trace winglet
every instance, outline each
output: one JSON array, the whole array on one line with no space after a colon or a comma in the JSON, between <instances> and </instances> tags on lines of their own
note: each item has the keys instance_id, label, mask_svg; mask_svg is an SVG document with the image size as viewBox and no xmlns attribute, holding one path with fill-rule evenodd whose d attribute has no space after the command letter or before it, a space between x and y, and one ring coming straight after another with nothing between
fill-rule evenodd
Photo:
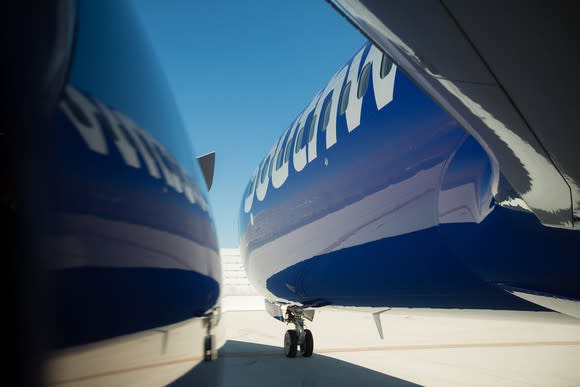
<instances>
[{"instance_id":1,"label":"winglet","mask_svg":"<svg viewBox=\"0 0 580 387\"><path fill-rule=\"evenodd\" d=\"M372 313L375 324L377 328L377 330L381 339L384 339L382 325L380 317L380 313L381 314L391 309L389 308L384 310L383 310L373 313Z\"/></svg>"},{"instance_id":2,"label":"winglet","mask_svg":"<svg viewBox=\"0 0 580 387\"><path fill-rule=\"evenodd\" d=\"M197 157L198 162L202 171L208 190L210 190L212 185L213 181L215 162L215 152L211 152L204 155Z\"/></svg>"}]
</instances>

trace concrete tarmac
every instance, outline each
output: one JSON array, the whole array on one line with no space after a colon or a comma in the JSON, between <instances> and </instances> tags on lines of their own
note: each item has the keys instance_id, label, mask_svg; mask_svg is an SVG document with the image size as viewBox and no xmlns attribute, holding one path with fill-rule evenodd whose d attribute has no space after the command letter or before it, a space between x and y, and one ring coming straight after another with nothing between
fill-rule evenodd
<instances>
[{"instance_id":1,"label":"concrete tarmac","mask_svg":"<svg viewBox=\"0 0 580 387\"><path fill-rule=\"evenodd\" d=\"M313 322L306 325L313 332L315 344L314 355L310 358L285 358L283 351L283 338L286 327L264 312L260 297L231 297L224 300L224 322L226 333L226 343L221 349L217 361L199 364L171 385L174 386L305 386L580 386L580 320L550 312L522 312L405 310L387 311L381 315L384 339L380 339L371 314L367 312L321 308L317 311Z\"/></svg>"}]
</instances>

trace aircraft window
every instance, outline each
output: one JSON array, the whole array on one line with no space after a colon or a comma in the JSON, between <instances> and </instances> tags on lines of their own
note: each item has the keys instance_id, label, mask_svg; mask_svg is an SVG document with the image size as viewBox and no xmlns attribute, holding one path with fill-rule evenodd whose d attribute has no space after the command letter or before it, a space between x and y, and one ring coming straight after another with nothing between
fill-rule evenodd
<instances>
[{"instance_id":1,"label":"aircraft window","mask_svg":"<svg viewBox=\"0 0 580 387\"><path fill-rule=\"evenodd\" d=\"M360 78L357 93L358 98L360 98L365 94L368 87L369 78L370 72L370 63L367 63L363 68Z\"/></svg>"},{"instance_id":2,"label":"aircraft window","mask_svg":"<svg viewBox=\"0 0 580 387\"><path fill-rule=\"evenodd\" d=\"M258 181L258 177L260 176L256 175L252 182L252 189L255 191Z\"/></svg>"},{"instance_id":3,"label":"aircraft window","mask_svg":"<svg viewBox=\"0 0 580 387\"><path fill-rule=\"evenodd\" d=\"M275 162L275 161L273 157L271 157L269 162L268 175L271 179L273 166Z\"/></svg>"},{"instance_id":4,"label":"aircraft window","mask_svg":"<svg viewBox=\"0 0 580 387\"><path fill-rule=\"evenodd\" d=\"M304 126L300 127L299 131L296 137L295 143L295 147L294 152L297 153L298 153L302 145Z\"/></svg>"},{"instance_id":5,"label":"aircraft window","mask_svg":"<svg viewBox=\"0 0 580 387\"><path fill-rule=\"evenodd\" d=\"M285 153L283 150L279 152L278 153L276 161L276 169L279 169L281 166L282 165ZM288 146L286 143L286 147Z\"/></svg>"},{"instance_id":6,"label":"aircraft window","mask_svg":"<svg viewBox=\"0 0 580 387\"><path fill-rule=\"evenodd\" d=\"M253 178L248 183L246 192L245 197L249 197L255 191L259 175L256 175L251 177Z\"/></svg>"},{"instance_id":7,"label":"aircraft window","mask_svg":"<svg viewBox=\"0 0 580 387\"><path fill-rule=\"evenodd\" d=\"M125 125L121 124L120 126L119 124L119 128L124 135L127 141L134 149L138 149L138 146L135 140L129 132L129 131Z\"/></svg>"},{"instance_id":8,"label":"aircraft window","mask_svg":"<svg viewBox=\"0 0 580 387\"><path fill-rule=\"evenodd\" d=\"M291 138L289 138L287 142L284 157L284 163L287 163L289 160L290 152L292 148L291 142Z\"/></svg>"},{"instance_id":9,"label":"aircraft window","mask_svg":"<svg viewBox=\"0 0 580 387\"><path fill-rule=\"evenodd\" d=\"M269 169L269 165L266 165L266 161L263 162L260 178L261 183L264 183L266 177ZM269 155L267 159L269 163L270 160Z\"/></svg>"},{"instance_id":10,"label":"aircraft window","mask_svg":"<svg viewBox=\"0 0 580 387\"><path fill-rule=\"evenodd\" d=\"M247 187L245 192L246 192L244 197L249 197L251 192L252 192L252 189L255 182L255 179L248 181Z\"/></svg>"},{"instance_id":11,"label":"aircraft window","mask_svg":"<svg viewBox=\"0 0 580 387\"><path fill-rule=\"evenodd\" d=\"M330 114L330 112L331 98L328 98L325 102L325 104L323 110L323 117L321 129L323 132L326 131L328 125Z\"/></svg>"},{"instance_id":12,"label":"aircraft window","mask_svg":"<svg viewBox=\"0 0 580 387\"><path fill-rule=\"evenodd\" d=\"M150 155L154 154L154 150L152 149L153 147L148 140L142 133L136 132L136 134L140 141L146 149L147 151Z\"/></svg>"},{"instance_id":13,"label":"aircraft window","mask_svg":"<svg viewBox=\"0 0 580 387\"><path fill-rule=\"evenodd\" d=\"M87 127L91 126L91 124L88 118L84 113L78 106L74 100L70 97L68 93L63 93L65 102L68 107L77 120Z\"/></svg>"},{"instance_id":14,"label":"aircraft window","mask_svg":"<svg viewBox=\"0 0 580 387\"><path fill-rule=\"evenodd\" d=\"M383 54L381 65L380 78L385 78L389 73L393 65L393 63L391 59L385 54Z\"/></svg>"},{"instance_id":15,"label":"aircraft window","mask_svg":"<svg viewBox=\"0 0 580 387\"><path fill-rule=\"evenodd\" d=\"M95 112L95 116L101 127L112 137L114 141L118 141L119 139L116 133L112 128L109 122L105 117L100 111Z\"/></svg>"},{"instance_id":16,"label":"aircraft window","mask_svg":"<svg viewBox=\"0 0 580 387\"><path fill-rule=\"evenodd\" d=\"M316 124L319 116L315 115L311 118L310 125L308 139L309 142L312 141L314 135L315 127Z\"/></svg>"},{"instance_id":17,"label":"aircraft window","mask_svg":"<svg viewBox=\"0 0 580 387\"><path fill-rule=\"evenodd\" d=\"M343 89L341 94L339 106L339 114L342 115L344 114L348 106L348 103L351 86L351 82L349 81Z\"/></svg>"},{"instance_id":18,"label":"aircraft window","mask_svg":"<svg viewBox=\"0 0 580 387\"><path fill-rule=\"evenodd\" d=\"M161 157L164 161L166 164L168 169L175 174L178 175L180 174L180 169L177 165L173 158L164 150L162 149L160 153L161 153Z\"/></svg>"}]
</instances>

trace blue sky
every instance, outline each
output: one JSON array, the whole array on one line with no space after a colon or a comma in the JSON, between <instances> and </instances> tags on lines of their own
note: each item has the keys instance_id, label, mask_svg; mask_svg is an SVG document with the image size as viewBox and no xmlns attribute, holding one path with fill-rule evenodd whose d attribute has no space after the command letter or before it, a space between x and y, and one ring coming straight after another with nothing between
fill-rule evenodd
<instances>
[{"instance_id":1,"label":"blue sky","mask_svg":"<svg viewBox=\"0 0 580 387\"><path fill-rule=\"evenodd\" d=\"M221 247L238 247L237 220L242 193L253 170L281 133L341 66L364 44L365 38L323 0L255 0L241 1L135 0L135 7L142 20L170 84L186 127L190 133L195 151L199 155L216 150L216 170L210 198Z\"/></svg>"}]
</instances>

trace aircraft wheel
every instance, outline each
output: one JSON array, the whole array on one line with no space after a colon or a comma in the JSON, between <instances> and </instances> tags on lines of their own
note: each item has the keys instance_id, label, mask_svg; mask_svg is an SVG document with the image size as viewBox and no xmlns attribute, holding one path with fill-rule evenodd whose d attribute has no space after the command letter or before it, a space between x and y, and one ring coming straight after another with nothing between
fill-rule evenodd
<instances>
[{"instance_id":1,"label":"aircraft wheel","mask_svg":"<svg viewBox=\"0 0 580 387\"><path fill-rule=\"evenodd\" d=\"M215 353L215 339L214 335L207 335L204 339L204 361L209 361L213 360L217 357Z\"/></svg>"},{"instance_id":2,"label":"aircraft wheel","mask_svg":"<svg viewBox=\"0 0 580 387\"><path fill-rule=\"evenodd\" d=\"M303 357L311 357L313 353L313 349L314 345L313 336L310 330L306 329L305 331L305 335L304 342L300 347L301 352Z\"/></svg>"},{"instance_id":3,"label":"aircraft wheel","mask_svg":"<svg viewBox=\"0 0 580 387\"><path fill-rule=\"evenodd\" d=\"M296 356L297 352L298 340L297 335L295 330L287 330L285 334L284 341L284 350L286 357L293 358Z\"/></svg>"}]
</instances>

